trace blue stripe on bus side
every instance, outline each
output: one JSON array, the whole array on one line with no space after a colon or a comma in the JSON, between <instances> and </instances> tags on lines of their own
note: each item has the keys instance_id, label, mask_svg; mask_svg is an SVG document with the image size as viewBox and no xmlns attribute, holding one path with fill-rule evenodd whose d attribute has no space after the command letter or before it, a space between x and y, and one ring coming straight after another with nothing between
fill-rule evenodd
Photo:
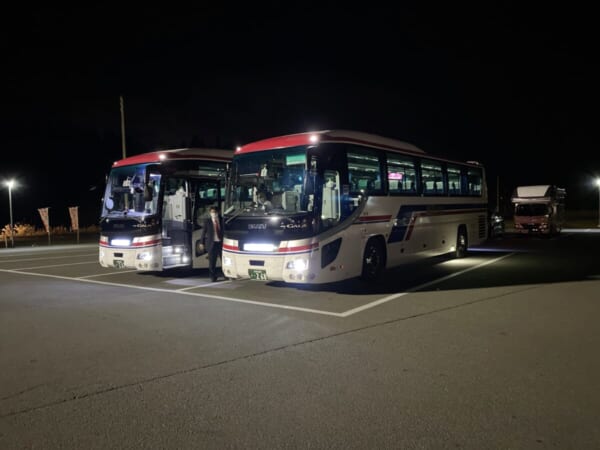
<instances>
[{"instance_id":1,"label":"blue stripe on bus side","mask_svg":"<svg viewBox=\"0 0 600 450\"><path fill-rule=\"evenodd\" d=\"M425 205L421 204L419 205L402 205L399 210L396 216L396 225L393 227L388 239L388 243L404 241L412 221L415 217L415 213L422 213L422 215L452 214L454 210L463 210L467 209L472 210L479 209L483 209L487 210L487 204L449 204Z\"/></svg>"}]
</instances>

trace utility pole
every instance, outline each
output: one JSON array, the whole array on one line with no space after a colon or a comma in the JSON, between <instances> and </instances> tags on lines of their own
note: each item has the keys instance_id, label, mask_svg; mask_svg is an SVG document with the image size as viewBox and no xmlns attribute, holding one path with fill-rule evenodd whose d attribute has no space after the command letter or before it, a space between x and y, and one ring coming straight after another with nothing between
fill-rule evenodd
<instances>
[{"instance_id":1,"label":"utility pole","mask_svg":"<svg viewBox=\"0 0 600 450\"><path fill-rule=\"evenodd\" d=\"M120 107L121 125L122 147L122 155L123 159L126 158L126 154L125 133L125 126L124 109L124 105L123 96L120 96Z\"/></svg>"},{"instance_id":2,"label":"utility pole","mask_svg":"<svg viewBox=\"0 0 600 450\"><path fill-rule=\"evenodd\" d=\"M598 228L600 228L600 176L596 181L598 187L599 199L599 204L598 221Z\"/></svg>"},{"instance_id":3,"label":"utility pole","mask_svg":"<svg viewBox=\"0 0 600 450\"><path fill-rule=\"evenodd\" d=\"M5 183L8 188L9 201L10 223L10 231L11 247L14 248L14 239L13 234L14 230L13 221L12 195L12 189L14 185L15 187L15 182L14 180L10 180L5 182ZM599 225L600 227L600 222Z\"/></svg>"}]
</instances>

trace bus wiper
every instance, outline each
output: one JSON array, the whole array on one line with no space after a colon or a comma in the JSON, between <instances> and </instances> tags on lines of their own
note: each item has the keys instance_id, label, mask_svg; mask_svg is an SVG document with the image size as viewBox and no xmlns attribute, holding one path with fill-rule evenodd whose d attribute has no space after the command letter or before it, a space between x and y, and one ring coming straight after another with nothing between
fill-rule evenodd
<instances>
[{"instance_id":1,"label":"bus wiper","mask_svg":"<svg viewBox=\"0 0 600 450\"><path fill-rule=\"evenodd\" d=\"M225 220L225 224L227 224L232 220L239 216L243 211L244 209L240 207L237 211L234 209L235 213L230 217ZM235 208L235 206L233 206L234 208Z\"/></svg>"}]
</instances>

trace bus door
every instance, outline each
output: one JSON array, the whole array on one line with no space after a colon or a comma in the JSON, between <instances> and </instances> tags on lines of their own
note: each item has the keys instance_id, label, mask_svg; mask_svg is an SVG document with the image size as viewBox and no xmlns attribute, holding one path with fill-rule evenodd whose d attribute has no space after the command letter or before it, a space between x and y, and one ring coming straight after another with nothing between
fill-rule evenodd
<instances>
[{"instance_id":1,"label":"bus door","mask_svg":"<svg viewBox=\"0 0 600 450\"><path fill-rule=\"evenodd\" d=\"M173 178L167 178L165 183L162 214L163 268L182 266L189 265L189 261L186 262L184 256L190 253L191 241L191 230L190 200L192 193L191 186L189 180L182 178Z\"/></svg>"}]
</instances>

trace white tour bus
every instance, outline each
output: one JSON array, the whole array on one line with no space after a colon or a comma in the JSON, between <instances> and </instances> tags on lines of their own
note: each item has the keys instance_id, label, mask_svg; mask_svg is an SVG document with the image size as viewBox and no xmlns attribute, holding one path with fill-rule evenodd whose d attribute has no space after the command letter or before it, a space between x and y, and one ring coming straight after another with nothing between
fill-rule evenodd
<instances>
[{"instance_id":1,"label":"white tour bus","mask_svg":"<svg viewBox=\"0 0 600 450\"><path fill-rule=\"evenodd\" d=\"M426 256L434 256L452 252L462 258L470 245L478 245L487 239L488 200L484 167L475 162L458 162L432 156L411 144L375 135L352 131L330 130L275 137L248 144L237 149L232 160L224 209L225 224L222 260L225 277L236 279L277 280L294 283L326 283L360 276L368 281L379 278L385 269Z\"/></svg>"},{"instance_id":2,"label":"white tour bus","mask_svg":"<svg viewBox=\"0 0 600 450\"><path fill-rule=\"evenodd\" d=\"M176 267L191 268L208 268L207 256L198 247L202 224L211 206L221 207L225 191L225 178L234 151L217 149L182 148L178 149L150 152L125 158L114 163L107 178L100 220L99 263L104 267L135 269L142 271L159 271Z\"/></svg>"}]
</instances>

